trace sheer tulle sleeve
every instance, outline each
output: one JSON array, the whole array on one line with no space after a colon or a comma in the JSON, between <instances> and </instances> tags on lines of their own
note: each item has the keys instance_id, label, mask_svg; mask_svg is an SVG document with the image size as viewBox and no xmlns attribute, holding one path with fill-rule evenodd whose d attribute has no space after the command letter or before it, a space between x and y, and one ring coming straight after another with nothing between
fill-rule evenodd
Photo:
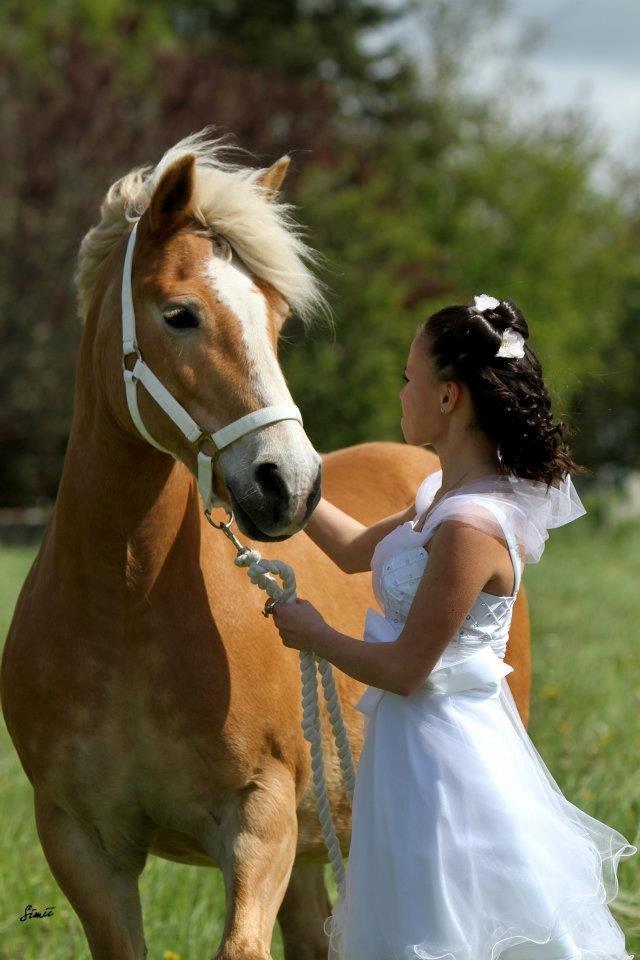
<instances>
[{"instance_id":1,"label":"sheer tulle sleeve","mask_svg":"<svg viewBox=\"0 0 640 960\"><path fill-rule=\"evenodd\" d=\"M585 510L569 474L562 481L548 488L545 482L493 475L462 486L444 495L427 517L423 530L425 543L431 538L439 524L448 519L458 519L505 539L503 527L487 505L488 500L498 511L524 551L525 560L534 563L539 561L550 529L561 526L585 514ZM425 480L418 491L422 503L428 487Z\"/></svg>"}]
</instances>

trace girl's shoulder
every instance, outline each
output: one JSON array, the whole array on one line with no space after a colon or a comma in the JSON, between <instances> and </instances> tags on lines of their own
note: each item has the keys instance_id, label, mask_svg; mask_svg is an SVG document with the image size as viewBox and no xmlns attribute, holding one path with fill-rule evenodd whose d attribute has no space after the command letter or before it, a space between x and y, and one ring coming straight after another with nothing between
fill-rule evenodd
<instances>
[{"instance_id":1,"label":"girl's shoulder","mask_svg":"<svg viewBox=\"0 0 640 960\"><path fill-rule=\"evenodd\" d=\"M568 474L561 483L550 485L513 476L493 475L468 483L445 494L428 510L441 483L443 473L439 470L429 475L420 485L416 499L416 510L419 515L429 512L421 532L426 543L441 523L448 519L458 519L501 538L509 545L517 545L519 550L529 562L537 562L542 554L549 529L563 525L587 513Z\"/></svg>"},{"instance_id":2,"label":"girl's shoulder","mask_svg":"<svg viewBox=\"0 0 640 960\"><path fill-rule=\"evenodd\" d=\"M428 514L423 528L429 539L434 535L438 527L450 521L458 521L503 540L508 546L515 545L517 538L516 533L517 525L514 521L513 511L488 493L478 494L452 492L439 500Z\"/></svg>"}]
</instances>

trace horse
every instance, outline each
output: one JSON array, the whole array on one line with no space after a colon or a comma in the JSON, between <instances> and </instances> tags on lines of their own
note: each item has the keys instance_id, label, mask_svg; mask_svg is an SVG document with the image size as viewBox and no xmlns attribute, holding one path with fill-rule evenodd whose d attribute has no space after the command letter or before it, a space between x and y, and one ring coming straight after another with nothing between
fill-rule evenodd
<instances>
[{"instance_id":1,"label":"horse","mask_svg":"<svg viewBox=\"0 0 640 960\"><path fill-rule=\"evenodd\" d=\"M321 960L329 944L322 925L331 908L323 874L327 859L312 791L309 746L302 734L299 652L283 645L272 621L261 615L264 597L233 562L231 544L206 521L199 493L199 454L208 462L212 494L232 509L247 546L277 542L277 557L294 566L299 589L340 632L359 637L365 608L377 605L367 573L346 574L318 548L304 530L322 491L328 499L366 525L412 504L418 484L439 465L433 452L397 442L370 442L319 455L295 415L257 428L212 453L212 432L263 409L293 404L277 355L281 327L294 309L308 326L324 301L311 264L314 256L279 193L289 158L260 169L230 163L204 132L181 140L153 167L135 169L111 186L103 202L100 221L82 240L76 276L82 331L77 364L72 424L58 495L40 549L20 593L2 660L0 691L7 728L33 792L37 833L53 876L82 923L93 960L142 960L146 955L138 882L148 856L221 869L225 891L225 922L216 960L268 960L274 922L280 922L286 960ZM125 389L130 362L123 354L121 331L123 266L134 223L137 228L130 292L137 322L135 348L174 399L203 430L200 446L188 439L150 393L137 384L137 425ZM508 651L509 682L523 720L528 720L530 670L528 611L523 589L515 607ZM330 803L342 853L349 854L350 812L328 716L323 706L321 722ZM356 761L363 745L363 715L353 707L365 686L339 670L334 672L351 750Z\"/></svg>"}]
</instances>

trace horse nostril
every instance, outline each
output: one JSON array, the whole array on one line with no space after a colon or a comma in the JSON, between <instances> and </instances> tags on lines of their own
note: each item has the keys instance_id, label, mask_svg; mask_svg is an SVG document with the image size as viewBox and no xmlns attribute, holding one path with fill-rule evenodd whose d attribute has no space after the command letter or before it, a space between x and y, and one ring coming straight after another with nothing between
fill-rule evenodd
<instances>
[{"instance_id":1,"label":"horse nostril","mask_svg":"<svg viewBox=\"0 0 640 960\"><path fill-rule=\"evenodd\" d=\"M313 487L307 499L307 509L308 507L307 518L312 513L321 497L322 466L320 464Z\"/></svg>"},{"instance_id":2,"label":"horse nostril","mask_svg":"<svg viewBox=\"0 0 640 960\"><path fill-rule=\"evenodd\" d=\"M289 497L286 486L280 475L279 468L277 464L270 462L263 462L255 467L254 472L254 477L263 494L271 499L274 495L285 504Z\"/></svg>"}]
</instances>

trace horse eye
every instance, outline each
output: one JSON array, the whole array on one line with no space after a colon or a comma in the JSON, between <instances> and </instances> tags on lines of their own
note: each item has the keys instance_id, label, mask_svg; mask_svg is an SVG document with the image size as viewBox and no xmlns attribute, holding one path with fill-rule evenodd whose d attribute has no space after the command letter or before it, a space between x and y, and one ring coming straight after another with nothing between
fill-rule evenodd
<instances>
[{"instance_id":1,"label":"horse eye","mask_svg":"<svg viewBox=\"0 0 640 960\"><path fill-rule=\"evenodd\" d=\"M165 321L172 329L183 330L183 329L196 328L200 325L197 317L192 311L185 307L180 306L168 310L163 313L163 317Z\"/></svg>"}]
</instances>

